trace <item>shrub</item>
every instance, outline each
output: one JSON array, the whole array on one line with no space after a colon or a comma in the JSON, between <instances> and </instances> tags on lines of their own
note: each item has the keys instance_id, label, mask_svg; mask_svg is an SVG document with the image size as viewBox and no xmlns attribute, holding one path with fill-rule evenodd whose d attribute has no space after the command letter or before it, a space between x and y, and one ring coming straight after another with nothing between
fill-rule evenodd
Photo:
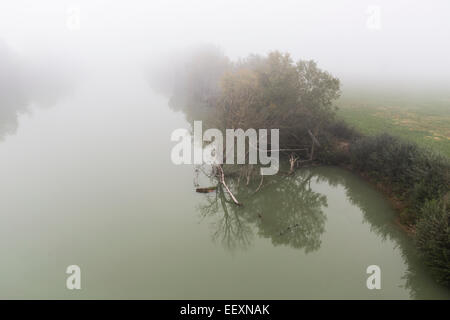
<instances>
[{"instance_id":1,"label":"shrub","mask_svg":"<svg viewBox=\"0 0 450 320\"><path fill-rule=\"evenodd\" d=\"M426 202L421 210L421 214L416 227L416 242L422 256L439 283L450 286L450 232L449 227L450 213L450 209L446 204L444 199L439 201L434 199Z\"/></svg>"},{"instance_id":2,"label":"shrub","mask_svg":"<svg viewBox=\"0 0 450 320\"><path fill-rule=\"evenodd\" d=\"M350 147L352 165L358 170L366 173L380 182L388 184L399 195L408 200L410 205L418 211L426 201L435 198L440 198L449 188L449 171L450 165L448 160L441 156L435 154L429 150L419 148L417 145L386 134L373 137L364 137L359 139L354 143Z\"/></svg>"}]
</instances>

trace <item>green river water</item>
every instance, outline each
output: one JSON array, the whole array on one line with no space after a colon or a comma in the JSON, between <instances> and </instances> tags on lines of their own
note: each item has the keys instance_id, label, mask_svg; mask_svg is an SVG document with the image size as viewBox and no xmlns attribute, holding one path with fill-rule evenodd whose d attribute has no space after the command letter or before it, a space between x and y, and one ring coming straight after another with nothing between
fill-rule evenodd
<instances>
[{"instance_id":1,"label":"green river water","mask_svg":"<svg viewBox=\"0 0 450 320\"><path fill-rule=\"evenodd\" d=\"M52 106L29 106L29 112L19 114L17 128L3 135L0 145L0 298L77 298L194 299L282 299L339 298L372 299L449 298L449 291L436 285L418 260L412 241L394 223L395 213L384 197L365 181L344 170L331 167L318 167L299 170L293 177L274 177L255 195L242 198L243 208L223 201L223 193L199 194L193 189L194 169L191 165L174 165L170 160L171 132L178 128L189 128L184 115L169 109L167 99L154 93L140 73L131 72L116 79L113 72L105 76L99 71L70 93L62 97ZM73 264L81 266L82 290L66 290L66 267ZM378 265L381 269L381 290L369 290L366 286L368 265ZM12 124L2 118L0 125L4 127Z\"/></svg>"}]
</instances>

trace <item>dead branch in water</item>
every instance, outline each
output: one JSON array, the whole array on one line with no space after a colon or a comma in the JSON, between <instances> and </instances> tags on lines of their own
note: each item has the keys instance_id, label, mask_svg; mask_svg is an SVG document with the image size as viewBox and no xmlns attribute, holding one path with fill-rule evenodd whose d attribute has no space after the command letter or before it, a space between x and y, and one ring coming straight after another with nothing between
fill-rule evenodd
<instances>
[{"instance_id":1,"label":"dead branch in water","mask_svg":"<svg viewBox=\"0 0 450 320\"><path fill-rule=\"evenodd\" d=\"M263 183L263 181L264 175L261 175L261 179L259 184L257 188L254 192L254 194L258 192L260 189Z\"/></svg>"},{"instance_id":2,"label":"dead branch in water","mask_svg":"<svg viewBox=\"0 0 450 320\"><path fill-rule=\"evenodd\" d=\"M228 187L225 181L225 177L223 169L221 165L218 165L217 168L219 169L220 173L220 178L221 182L225 189L228 193L236 205L240 206L241 204L235 197Z\"/></svg>"},{"instance_id":3,"label":"dead branch in water","mask_svg":"<svg viewBox=\"0 0 450 320\"><path fill-rule=\"evenodd\" d=\"M250 165L249 168L249 170L247 170L246 185L247 186L248 186L250 182L251 176L253 169L253 165Z\"/></svg>"},{"instance_id":4,"label":"dead branch in water","mask_svg":"<svg viewBox=\"0 0 450 320\"><path fill-rule=\"evenodd\" d=\"M288 175L289 173L289 175L293 173L294 171L294 167L296 163L299 159L299 157L298 157L293 153L291 153L290 157L289 155L290 169Z\"/></svg>"}]
</instances>

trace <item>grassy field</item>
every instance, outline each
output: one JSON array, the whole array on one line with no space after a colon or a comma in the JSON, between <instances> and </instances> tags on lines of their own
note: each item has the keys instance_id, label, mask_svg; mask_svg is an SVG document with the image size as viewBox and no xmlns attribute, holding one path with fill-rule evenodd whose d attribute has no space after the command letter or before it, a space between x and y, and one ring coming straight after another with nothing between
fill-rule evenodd
<instances>
[{"instance_id":1,"label":"grassy field","mask_svg":"<svg viewBox=\"0 0 450 320\"><path fill-rule=\"evenodd\" d=\"M431 95L433 94L421 95L414 93L391 94L381 93L366 93L362 91L351 91L338 101L338 117L345 120L366 134L371 135L386 132L416 143L424 147L428 147L437 152L450 157L450 98L441 94Z\"/></svg>"}]
</instances>

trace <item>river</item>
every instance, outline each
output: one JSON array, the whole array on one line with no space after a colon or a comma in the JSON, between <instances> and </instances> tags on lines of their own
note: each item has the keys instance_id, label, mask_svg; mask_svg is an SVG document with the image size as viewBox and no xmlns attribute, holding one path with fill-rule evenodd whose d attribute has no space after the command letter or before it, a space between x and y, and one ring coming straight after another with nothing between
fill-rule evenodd
<instances>
[{"instance_id":1,"label":"river","mask_svg":"<svg viewBox=\"0 0 450 320\"><path fill-rule=\"evenodd\" d=\"M341 168L317 167L299 170L293 177L275 177L255 195L242 199L244 206L239 208L223 201L220 194L197 194L193 186L194 168L188 165L174 165L170 160L171 132L178 128L189 128L184 115L169 109L167 99L153 92L141 72L100 69L51 106L29 105L28 112L18 114L17 127L3 134L0 144L0 255L0 298L49 299L106 299L111 298L146 299L375 299L450 298L449 290L436 286L418 259L411 240L394 223L395 214L387 200L368 183ZM74 264L81 267L82 290L68 290L66 268ZM381 290L368 290L366 268L375 264L381 269ZM2 118L0 125L4 128L15 125Z\"/></svg>"}]
</instances>

